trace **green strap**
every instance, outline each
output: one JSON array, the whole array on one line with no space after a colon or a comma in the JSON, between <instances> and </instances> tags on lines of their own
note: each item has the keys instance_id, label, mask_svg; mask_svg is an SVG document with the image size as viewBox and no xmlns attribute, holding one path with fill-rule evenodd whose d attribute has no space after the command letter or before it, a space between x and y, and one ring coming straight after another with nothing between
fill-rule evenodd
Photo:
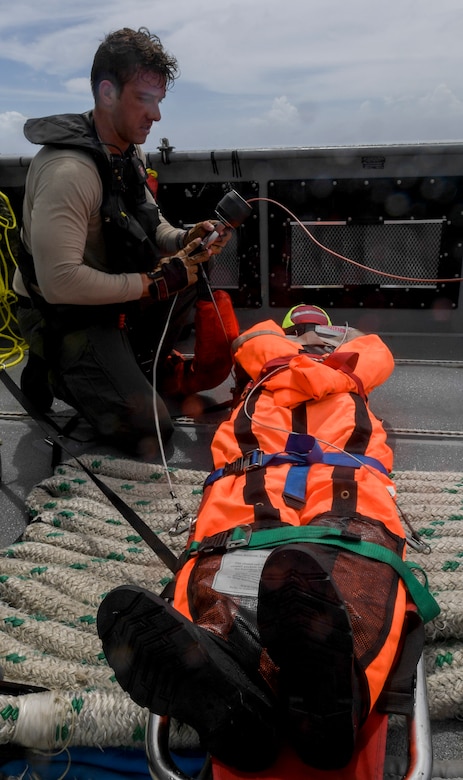
<instances>
[{"instance_id":1,"label":"green strap","mask_svg":"<svg viewBox=\"0 0 463 780\"><path fill-rule=\"evenodd\" d=\"M335 546L387 564L393 567L405 583L412 599L416 605L420 616L425 624L435 618L440 612L440 608L433 596L429 591L426 574L418 564L402 560L399 555L383 546L368 542L337 529L326 527L308 525L300 527L280 527L273 529L254 531L249 535L249 526L234 528L230 535L230 549L237 547L253 549L261 549L275 547L283 544L303 542L318 543ZM419 569L423 574L425 581L424 586L414 575L412 569ZM194 543L190 549L190 553L194 553L200 543Z\"/></svg>"}]
</instances>

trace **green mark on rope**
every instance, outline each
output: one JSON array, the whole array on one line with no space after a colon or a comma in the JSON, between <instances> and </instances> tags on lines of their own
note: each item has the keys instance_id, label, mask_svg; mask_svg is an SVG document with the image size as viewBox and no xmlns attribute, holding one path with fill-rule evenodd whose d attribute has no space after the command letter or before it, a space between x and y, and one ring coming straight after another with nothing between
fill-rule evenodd
<instances>
[{"instance_id":1,"label":"green mark on rope","mask_svg":"<svg viewBox=\"0 0 463 780\"><path fill-rule=\"evenodd\" d=\"M0 575L0 582L1 584L5 583L9 580L9 576L7 575Z\"/></svg>"},{"instance_id":2,"label":"green mark on rope","mask_svg":"<svg viewBox=\"0 0 463 780\"><path fill-rule=\"evenodd\" d=\"M59 491L63 493L65 492L69 492L70 488L70 483L68 482L62 482L58 487Z\"/></svg>"},{"instance_id":3,"label":"green mark on rope","mask_svg":"<svg viewBox=\"0 0 463 780\"><path fill-rule=\"evenodd\" d=\"M446 664L451 665L453 661L453 655L451 652L447 652L444 654L440 654L436 657L435 661L435 665L440 668L441 668Z\"/></svg>"},{"instance_id":4,"label":"green mark on rope","mask_svg":"<svg viewBox=\"0 0 463 780\"><path fill-rule=\"evenodd\" d=\"M154 480L155 481L160 480L162 476L161 473L160 473L157 472L150 475L150 480Z\"/></svg>"},{"instance_id":5,"label":"green mark on rope","mask_svg":"<svg viewBox=\"0 0 463 780\"><path fill-rule=\"evenodd\" d=\"M136 506L148 506L152 504L151 500L141 499L136 502L135 503Z\"/></svg>"},{"instance_id":6,"label":"green mark on rope","mask_svg":"<svg viewBox=\"0 0 463 780\"><path fill-rule=\"evenodd\" d=\"M444 563L442 567L442 571L455 571L459 568L461 564L459 562L455 561L448 561Z\"/></svg>"},{"instance_id":7,"label":"green mark on rope","mask_svg":"<svg viewBox=\"0 0 463 780\"><path fill-rule=\"evenodd\" d=\"M96 622L96 618L92 615L85 615L78 618L78 619L80 623L85 623L89 625L95 624Z\"/></svg>"},{"instance_id":8,"label":"green mark on rope","mask_svg":"<svg viewBox=\"0 0 463 780\"><path fill-rule=\"evenodd\" d=\"M126 537L126 541L129 542L138 543L142 541L142 537L141 537L137 535L134 535Z\"/></svg>"},{"instance_id":9,"label":"green mark on rope","mask_svg":"<svg viewBox=\"0 0 463 780\"><path fill-rule=\"evenodd\" d=\"M88 567L88 565L84 563L74 563L69 565L69 568L77 570L86 570Z\"/></svg>"},{"instance_id":10,"label":"green mark on rope","mask_svg":"<svg viewBox=\"0 0 463 780\"><path fill-rule=\"evenodd\" d=\"M134 731L132 735L132 738L134 742L144 742L145 738L145 730L142 726L137 726Z\"/></svg>"},{"instance_id":11,"label":"green mark on rope","mask_svg":"<svg viewBox=\"0 0 463 780\"><path fill-rule=\"evenodd\" d=\"M84 484L88 481L87 480L83 478L79 478L75 477L77 478L73 478L72 482L78 484Z\"/></svg>"},{"instance_id":12,"label":"green mark on rope","mask_svg":"<svg viewBox=\"0 0 463 780\"><path fill-rule=\"evenodd\" d=\"M192 495L202 495L203 491L203 489L201 488L194 488L192 491Z\"/></svg>"},{"instance_id":13,"label":"green mark on rope","mask_svg":"<svg viewBox=\"0 0 463 780\"><path fill-rule=\"evenodd\" d=\"M74 698L71 703L73 710L80 714L84 704L84 701L82 697L78 697L80 698Z\"/></svg>"},{"instance_id":14,"label":"green mark on rope","mask_svg":"<svg viewBox=\"0 0 463 780\"><path fill-rule=\"evenodd\" d=\"M463 520L463 515L450 515L448 519L448 520L453 521L459 521Z\"/></svg>"},{"instance_id":15,"label":"green mark on rope","mask_svg":"<svg viewBox=\"0 0 463 780\"><path fill-rule=\"evenodd\" d=\"M110 560L124 561L126 560L125 555L121 553L117 553L113 552L113 553L108 554L107 559Z\"/></svg>"},{"instance_id":16,"label":"green mark on rope","mask_svg":"<svg viewBox=\"0 0 463 780\"><path fill-rule=\"evenodd\" d=\"M64 534L62 533L54 532L56 533L51 533L47 534L47 538L59 538L64 536Z\"/></svg>"},{"instance_id":17,"label":"green mark on rope","mask_svg":"<svg viewBox=\"0 0 463 780\"><path fill-rule=\"evenodd\" d=\"M14 627L18 627L24 624L26 620L13 616L11 617L5 618L3 622L10 625Z\"/></svg>"},{"instance_id":18,"label":"green mark on rope","mask_svg":"<svg viewBox=\"0 0 463 780\"><path fill-rule=\"evenodd\" d=\"M6 660L15 664L24 662L26 660L27 656L20 656L20 655L16 653L12 653L12 654L5 656Z\"/></svg>"},{"instance_id":19,"label":"green mark on rope","mask_svg":"<svg viewBox=\"0 0 463 780\"><path fill-rule=\"evenodd\" d=\"M30 574L32 575L37 574L42 574L48 571L48 567L46 566L38 566L30 570Z\"/></svg>"},{"instance_id":20,"label":"green mark on rope","mask_svg":"<svg viewBox=\"0 0 463 780\"><path fill-rule=\"evenodd\" d=\"M55 517L54 519L53 517L53 526L56 527L60 528L62 527L62 523L60 519Z\"/></svg>"},{"instance_id":21,"label":"green mark on rope","mask_svg":"<svg viewBox=\"0 0 463 780\"><path fill-rule=\"evenodd\" d=\"M30 618L37 621L38 622L46 622L50 619L44 615L40 613L35 613L37 614L32 614L31 613Z\"/></svg>"},{"instance_id":22,"label":"green mark on rope","mask_svg":"<svg viewBox=\"0 0 463 780\"><path fill-rule=\"evenodd\" d=\"M58 724L56 731L56 737L58 742L60 738L63 742L67 742L67 741L69 737L69 728L66 723L61 726L61 728Z\"/></svg>"},{"instance_id":23,"label":"green mark on rope","mask_svg":"<svg viewBox=\"0 0 463 780\"><path fill-rule=\"evenodd\" d=\"M122 522L118 520L111 518L104 521L108 524L115 526L119 526L122 525Z\"/></svg>"},{"instance_id":24,"label":"green mark on rope","mask_svg":"<svg viewBox=\"0 0 463 780\"><path fill-rule=\"evenodd\" d=\"M15 708L9 705L0 711L0 715L5 721L11 718L11 720L16 721L18 717L19 712L19 708Z\"/></svg>"},{"instance_id":25,"label":"green mark on rope","mask_svg":"<svg viewBox=\"0 0 463 780\"><path fill-rule=\"evenodd\" d=\"M92 460L91 467L92 469L96 469L101 467L102 461L100 460L94 460L93 462Z\"/></svg>"},{"instance_id":26,"label":"green mark on rope","mask_svg":"<svg viewBox=\"0 0 463 780\"><path fill-rule=\"evenodd\" d=\"M120 485L120 489L122 490L129 491L133 490L135 486L132 484L127 483L125 484Z\"/></svg>"},{"instance_id":27,"label":"green mark on rope","mask_svg":"<svg viewBox=\"0 0 463 780\"><path fill-rule=\"evenodd\" d=\"M55 501L51 501L46 503L45 503L43 507L44 510L48 510L55 509L57 505L57 502Z\"/></svg>"}]
</instances>

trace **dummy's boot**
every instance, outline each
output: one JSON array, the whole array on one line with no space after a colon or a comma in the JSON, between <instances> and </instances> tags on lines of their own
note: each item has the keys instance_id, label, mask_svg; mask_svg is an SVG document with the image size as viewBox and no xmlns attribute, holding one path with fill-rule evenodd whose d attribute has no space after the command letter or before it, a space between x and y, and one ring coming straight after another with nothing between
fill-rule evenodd
<instances>
[{"instance_id":1,"label":"dummy's boot","mask_svg":"<svg viewBox=\"0 0 463 780\"><path fill-rule=\"evenodd\" d=\"M188 619L158 596L136 586L122 586L112 591L104 598L98 611L97 626L107 660L121 686L136 703L160 715L168 715L196 729L203 748L225 764L249 772L263 770L274 762L277 749L277 725L274 704L271 695L249 678L241 666L224 648L224 642Z\"/></svg>"},{"instance_id":2,"label":"dummy's boot","mask_svg":"<svg viewBox=\"0 0 463 780\"><path fill-rule=\"evenodd\" d=\"M176 352L168 358L161 392L172 397L189 395L216 387L226 380L231 370L233 361L230 347L232 342L239 334L239 327L230 297L225 291L217 290L213 293L214 301L201 299L196 302L195 325L195 348L193 360L186 360Z\"/></svg>"},{"instance_id":3,"label":"dummy's boot","mask_svg":"<svg viewBox=\"0 0 463 780\"><path fill-rule=\"evenodd\" d=\"M348 765L354 750L358 726L360 704L354 667L353 639L349 615L336 587L317 560L315 546L298 544L280 547L272 551L264 566L259 589L258 622L262 643L280 669L279 699L286 712L286 736L303 762L318 769L333 770Z\"/></svg>"}]
</instances>

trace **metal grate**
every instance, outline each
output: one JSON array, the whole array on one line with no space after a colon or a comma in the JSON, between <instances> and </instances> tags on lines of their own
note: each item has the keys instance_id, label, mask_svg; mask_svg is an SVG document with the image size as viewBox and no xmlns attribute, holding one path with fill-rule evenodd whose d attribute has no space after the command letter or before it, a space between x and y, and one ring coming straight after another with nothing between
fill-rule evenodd
<instances>
[{"instance_id":1,"label":"metal grate","mask_svg":"<svg viewBox=\"0 0 463 780\"><path fill-rule=\"evenodd\" d=\"M213 257L213 259L210 263L210 280L212 287L224 289L239 289L239 272L238 239L236 231L232 231L231 239L218 255ZM185 228L189 229L194 226L191 224L185 224Z\"/></svg>"},{"instance_id":2,"label":"metal grate","mask_svg":"<svg viewBox=\"0 0 463 780\"><path fill-rule=\"evenodd\" d=\"M214 260L211 271L210 276L211 283L213 287L224 289L239 289L239 275L240 267L238 249L238 240L236 231L232 231L231 239L220 253Z\"/></svg>"},{"instance_id":3,"label":"metal grate","mask_svg":"<svg viewBox=\"0 0 463 780\"><path fill-rule=\"evenodd\" d=\"M443 224L443 220L410 221L391 221L372 225L354 224L350 225L343 222L304 222L303 224L320 244L353 261L388 274L417 279L436 279L438 275ZM340 287L348 285L374 285L384 287L435 287L435 284L418 281L414 282L391 278L363 269L332 255L312 241L298 223L291 222L291 249L290 288L318 287Z\"/></svg>"}]
</instances>

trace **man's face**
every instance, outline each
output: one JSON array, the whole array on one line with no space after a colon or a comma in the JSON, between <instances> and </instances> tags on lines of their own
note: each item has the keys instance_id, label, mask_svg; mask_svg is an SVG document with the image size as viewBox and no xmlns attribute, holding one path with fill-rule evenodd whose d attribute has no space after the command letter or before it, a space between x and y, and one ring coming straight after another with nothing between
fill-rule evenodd
<instances>
[{"instance_id":1,"label":"man's face","mask_svg":"<svg viewBox=\"0 0 463 780\"><path fill-rule=\"evenodd\" d=\"M130 81L126 83L119 95L115 94L111 105L109 118L114 135L113 142L123 150L132 143L137 144L144 144L151 129L152 123L161 120L160 104L166 93L165 80L161 77L148 72L139 72Z\"/></svg>"}]
</instances>

